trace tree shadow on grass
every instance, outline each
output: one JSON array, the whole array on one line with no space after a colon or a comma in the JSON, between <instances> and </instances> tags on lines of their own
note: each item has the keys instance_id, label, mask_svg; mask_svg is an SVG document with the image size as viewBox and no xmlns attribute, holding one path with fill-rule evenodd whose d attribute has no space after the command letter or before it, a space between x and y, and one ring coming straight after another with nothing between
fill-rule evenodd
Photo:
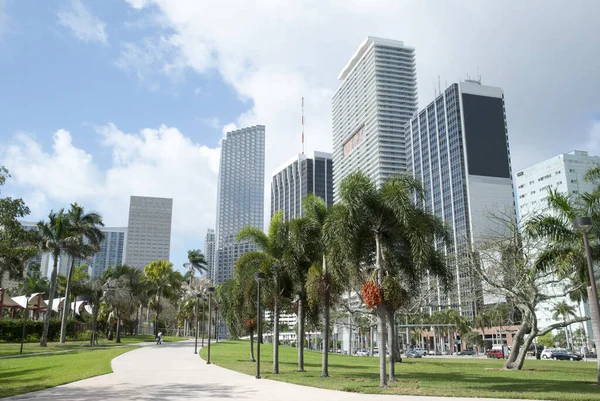
<instances>
[{"instance_id":1,"label":"tree shadow on grass","mask_svg":"<svg viewBox=\"0 0 600 401\"><path fill-rule=\"evenodd\" d=\"M5 400L23 400L66 401L87 400L124 400L131 401L154 400L166 401L221 398L234 399L253 399L254 391L233 386L217 384L187 384L175 383L166 385L150 385L131 387L123 384L101 387L94 386L86 387L77 387L61 386L45 390L10 397Z\"/></svg>"}]
</instances>

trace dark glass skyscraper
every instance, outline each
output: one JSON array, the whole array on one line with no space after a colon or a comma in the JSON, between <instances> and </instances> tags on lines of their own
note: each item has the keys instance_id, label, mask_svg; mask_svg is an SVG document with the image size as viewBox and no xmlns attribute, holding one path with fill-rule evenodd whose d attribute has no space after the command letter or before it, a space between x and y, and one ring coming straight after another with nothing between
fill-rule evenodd
<instances>
[{"instance_id":1,"label":"dark glass skyscraper","mask_svg":"<svg viewBox=\"0 0 600 401\"><path fill-rule=\"evenodd\" d=\"M303 154L299 154L274 172L271 187L271 217L278 211L282 209L285 220L303 216L302 200L310 194L314 194L324 199L328 206L333 205L332 161L331 154L322 152L314 152L312 159Z\"/></svg>"},{"instance_id":2,"label":"dark glass skyscraper","mask_svg":"<svg viewBox=\"0 0 600 401\"><path fill-rule=\"evenodd\" d=\"M445 250L452 264L455 278L453 291L445 295L434 278L426 277L423 282L428 295L428 304L432 312L448 307L458 310L465 316L474 316L479 306L486 301L480 280L473 276L469 267L468 257L473 245L497 232L498 228L490 219L490 213L516 216L504 104L503 89L482 85L474 80L451 85L431 103L417 114L406 126L407 170L423 182L426 193L423 207L443 219L452 229L453 245Z\"/></svg>"}]
</instances>

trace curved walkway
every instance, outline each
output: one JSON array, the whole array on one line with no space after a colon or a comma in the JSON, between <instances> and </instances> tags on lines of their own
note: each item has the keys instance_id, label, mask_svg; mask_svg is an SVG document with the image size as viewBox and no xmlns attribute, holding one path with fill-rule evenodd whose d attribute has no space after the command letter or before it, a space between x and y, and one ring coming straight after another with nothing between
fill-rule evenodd
<instances>
[{"instance_id":1,"label":"curved walkway","mask_svg":"<svg viewBox=\"0 0 600 401\"><path fill-rule=\"evenodd\" d=\"M264 379L258 380L251 376L231 371L212 364L208 365L193 352L194 341L185 341L144 347L118 356L111 362L114 373L79 381L49 389L8 398L6 400L29 400L62 401L87 400L93 401L120 400L152 400L169 401L192 400L229 400L294 401L298 400L325 401L363 401L372 400L425 401L430 400L449 401L449 398L410 396L373 395L357 394L307 387ZM454 401L474 399L453 398Z\"/></svg>"}]
</instances>

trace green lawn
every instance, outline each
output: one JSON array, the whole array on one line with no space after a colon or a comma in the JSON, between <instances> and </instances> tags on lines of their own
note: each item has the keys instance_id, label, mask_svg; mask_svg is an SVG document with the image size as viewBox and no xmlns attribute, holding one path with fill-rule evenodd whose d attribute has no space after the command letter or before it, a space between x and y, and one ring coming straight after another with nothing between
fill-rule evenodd
<instances>
[{"instance_id":1,"label":"green lawn","mask_svg":"<svg viewBox=\"0 0 600 401\"><path fill-rule=\"evenodd\" d=\"M439 358L407 359L395 366L398 382L389 384L388 388L379 388L378 359L371 357L358 357L330 354L329 380L320 378L321 354L313 351L305 351L305 373L297 372L297 349L285 346L280 346L280 375L272 375L272 344L264 344L261 348L261 377L315 387L353 392L437 396L514 398L556 400L600 400L600 387L592 384L595 380L597 366L595 362L547 361L527 360L523 371L506 371L501 368L504 361L478 358ZM226 341L211 346L211 362L223 367L255 376L256 364L249 362L249 343L245 341ZM206 358L207 347L201 350L201 358Z\"/></svg>"},{"instance_id":2,"label":"green lawn","mask_svg":"<svg viewBox=\"0 0 600 401\"><path fill-rule=\"evenodd\" d=\"M70 353L29 356L14 358L0 359L0 398L39 390L75 381L112 372L111 361L114 357L131 350L135 347L122 347L124 348L86 349L80 349Z\"/></svg>"},{"instance_id":3,"label":"green lawn","mask_svg":"<svg viewBox=\"0 0 600 401\"><path fill-rule=\"evenodd\" d=\"M85 341L68 341L64 344L53 342L47 344L47 347L43 348L39 346L39 342L35 342L25 343L23 349L23 354L43 353L70 350L85 349L89 349L89 340ZM118 346L125 346L145 342L155 342L154 335L135 335L133 336L125 336L121 337L121 343L116 343L114 340L110 341L104 338L100 338L98 342L99 346L93 348L102 348ZM20 350L20 343L0 343L0 357L18 355ZM168 337L163 337L163 342L170 342L186 340L188 338L166 336Z\"/></svg>"}]
</instances>

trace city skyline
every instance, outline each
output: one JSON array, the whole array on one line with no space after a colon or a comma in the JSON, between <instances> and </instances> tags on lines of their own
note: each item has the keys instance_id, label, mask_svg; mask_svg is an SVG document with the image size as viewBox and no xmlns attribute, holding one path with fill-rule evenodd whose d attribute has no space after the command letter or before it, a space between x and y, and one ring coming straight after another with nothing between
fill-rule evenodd
<instances>
[{"instance_id":1,"label":"city skyline","mask_svg":"<svg viewBox=\"0 0 600 401\"><path fill-rule=\"evenodd\" d=\"M36 221L74 201L101 213L107 226L125 225L129 194L169 197L175 199L171 256L177 269L185 260L189 249L202 249L206 228L214 227L220 142L226 130L262 123L270 128L266 140L265 171L271 171L301 149L301 98L305 98L305 151L331 151L331 118L330 99L338 85L337 74L361 41L370 35L403 41L416 49L417 84L420 109L429 103L438 89L471 76L505 89L513 166L518 170L562 152L579 149L599 154L600 106L597 96L600 86L593 67L600 64L593 39L600 35L594 16L600 12L600 4L592 3L582 7L546 7L543 1L497 3L483 0L477 7L456 3L439 14L439 7L427 2L413 6L373 2L367 8L356 4L311 4L317 14L299 12L306 6L302 1L288 6L290 20L275 18L282 8L250 3L248 16L272 19L269 29L255 29L252 18L244 19L225 31L227 6L215 3L206 8L192 2L174 4L149 1L97 2L74 0L63 2L50 1L46 8L32 8L30 2L4 2L0 10L0 48L2 76L16 77L6 81L0 98L5 113L0 131L0 158L14 176L3 190L7 195L23 198L33 213L25 219ZM556 48L568 49L569 57L556 59ZM574 59L579 60L575 73L564 79ZM291 25L306 27L301 38L294 34ZM265 216L269 215L268 179L265 194ZM544 18L538 19L540 9L544 9Z\"/></svg>"}]
</instances>

